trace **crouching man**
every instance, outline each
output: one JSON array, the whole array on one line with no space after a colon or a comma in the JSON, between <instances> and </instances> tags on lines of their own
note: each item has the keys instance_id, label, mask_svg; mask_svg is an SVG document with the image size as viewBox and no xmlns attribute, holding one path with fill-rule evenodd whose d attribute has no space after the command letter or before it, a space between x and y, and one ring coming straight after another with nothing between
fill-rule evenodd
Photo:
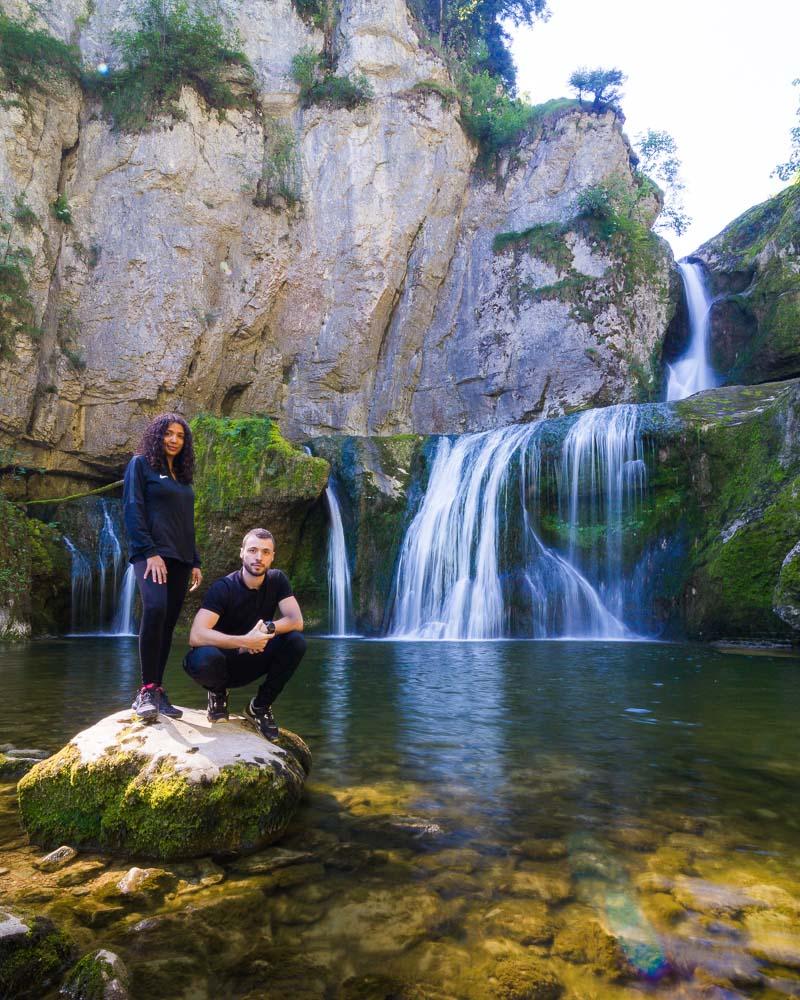
<instances>
[{"instance_id":1,"label":"crouching man","mask_svg":"<svg viewBox=\"0 0 800 1000\"><path fill-rule=\"evenodd\" d=\"M214 582L205 595L192 624L189 641L192 648L184 660L184 669L190 677L208 691L208 718L211 723L228 719L228 689L247 685L263 676L258 692L244 710L245 718L269 741L280 735L271 706L300 663L306 648L302 615L288 579L283 572L270 568L276 552L272 533L257 527L246 534L240 553L242 568Z\"/></svg>"}]
</instances>

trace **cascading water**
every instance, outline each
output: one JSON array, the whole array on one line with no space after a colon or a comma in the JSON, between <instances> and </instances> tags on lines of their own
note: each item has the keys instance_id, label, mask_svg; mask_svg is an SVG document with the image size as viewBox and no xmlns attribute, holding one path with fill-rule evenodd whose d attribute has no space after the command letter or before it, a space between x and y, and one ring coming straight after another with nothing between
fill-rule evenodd
<instances>
[{"instance_id":1,"label":"cascading water","mask_svg":"<svg viewBox=\"0 0 800 1000\"><path fill-rule=\"evenodd\" d=\"M681 260L678 264L684 286L689 317L690 337L688 348L684 356L668 367L667 401L679 400L705 389L713 388L718 384L715 374L708 361L708 346L711 300L705 285L702 265Z\"/></svg>"},{"instance_id":2,"label":"cascading water","mask_svg":"<svg viewBox=\"0 0 800 1000\"><path fill-rule=\"evenodd\" d=\"M62 537L71 557L71 629L73 633L86 626L92 615L93 599L93 573L90 561L66 535Z\"/></svg>"},{"instance_id":3,"label":"cascading water","mask_svg":"<svg viewBox=\"0 0 800 1000\"><path fill-rule=\"evenodd\" d=\"M332 635L343 636L348 634L352 616L351 579L341 513L333 479L331 477L325 492L330 518L330 527L328 539L328 580L329 602L329 625Z\"/></svg>"},{"instance_id":4,"label":"cascading water","mask_svg":"<svg viewBox=\"0 0 800 1000\"><path fill-rule=\"evenodd\" d=\"M562 509L565 504L569 529L569 562L574 566L580 566L594 579L600 581L598 588L604 605L618 621L623 617L625 581L622 566L623 532L623 515L640 501L646 488L647 474L638 422L638 408L631 404L584 412L566 435L562 449L561 482ZM572 627L580 627L580 622L571 622Z\"/></svg>"},{"instance_id":5,"label":"cascading water","mask_svg":"<svg viewBox=\"0 0 800 1000\"><path fill-rule=\"evenodd\" d=\"M71 631L83 634L128 636L135 633L133 610L135 595L135 576L130 565L123 574L124 552L115 521L113 503L102 499L84 507L72 521L79 530L80 542L74 537L63 537L71 556Z\"/></svg>"},{"instance_id":6,"label":"cascading water","mask_svg":"<svg viewBox=\"0 0 800 1000\"><path fill-rule=\"evenodd\" d=\"M513 634L539 638L636 638L623 622L622 516L644 491L646 472L635 406L620 406L584 413L569 430L554 471L566 520L568 549L565 554L542 542L539 504L542 473L542 440L548 421L438 441L426 493L404 539L398 565L390 634L401 639L491 639ZM582 545L586 533L598 543Z\"/></svg>"}]
</instances>

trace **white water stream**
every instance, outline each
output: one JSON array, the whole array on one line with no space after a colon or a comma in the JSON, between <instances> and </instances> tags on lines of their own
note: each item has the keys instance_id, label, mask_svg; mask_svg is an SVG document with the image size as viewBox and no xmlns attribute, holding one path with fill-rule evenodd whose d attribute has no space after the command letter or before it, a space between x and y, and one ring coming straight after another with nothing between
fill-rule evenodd
<instances>
[{"instance_id":1,"label":"white water stream","mask_svg":"<svg viewBox=\"0 0 800 1000\"><path fill-rule=\"evenodd\" d=\"M330 479L325 492L330 518L330 526L328 538L328 582L329 604L329 626L331 635L344 636L351 634L352 613L351 580L346 548L342 517L333 479Z\"/></svg>"},{"instance_id":2,"label":"white water stream","mask_svg":"<svg viewBox=\"0 0 800 1000\"><path fill-rule=\"evenodd\" d=\"M669 375L667 389L667 401L680 400L700 391L714 387L718 384L715 374L708 360L708 347L711 300L705 285L702 265L679 260L678 264L685 290L690 330L689 345L684 356L669 366Z\"/></svg>"},{"instance_id":3,"label":"white water stream","mask_svg":"<svg viewBox=\"0 0 800 1000\"><path fill-rule=\"evenodd\" d=\"M492 639L514 634L540 638L636 638L622 620L624 585L622 574L622 514L644 489L646 474L635 406L623 406L585 412L569 430L556 471L568 533L568 548L563 553L544 543L537 529L542 461L540 441L546 422L439 440L425 496L407 532L400 552L390 635L407 639ZM598 543L578 551L581 528L595 528Z\"/></svg>"}]
</instances>

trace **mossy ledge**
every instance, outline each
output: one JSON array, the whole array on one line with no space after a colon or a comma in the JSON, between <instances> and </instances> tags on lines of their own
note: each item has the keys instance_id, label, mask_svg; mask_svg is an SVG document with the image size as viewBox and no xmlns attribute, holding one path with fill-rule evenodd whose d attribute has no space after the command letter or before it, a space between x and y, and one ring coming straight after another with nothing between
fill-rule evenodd
<instances>
[{"instance_id":1,"label":"mossy ledge","mask_svg":"<svg viewBox=\"0 0 800 1000\"><path fill-rule=\"evenodd\" d=\"M47 847L66 842L76 847L164 860L254 850L273 842L284 832L299 802L311 758L308 749L298 736L284 731L272 745L237 721L215 729L206 722L204 713L185 709L184 718L143 726L126 713L110 716L75 737L64 749L34 768L17 785L22 820L33 841Z\"/></svg>"}]
</instances>

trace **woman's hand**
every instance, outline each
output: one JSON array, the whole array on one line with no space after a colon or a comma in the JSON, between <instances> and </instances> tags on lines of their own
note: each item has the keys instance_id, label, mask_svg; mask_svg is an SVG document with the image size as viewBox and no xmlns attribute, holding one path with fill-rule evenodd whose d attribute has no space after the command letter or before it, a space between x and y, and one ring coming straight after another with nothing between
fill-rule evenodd
<instances>
[{"instance_id":1,"label":"woman's hand","mask_svg":"<svg viewBox=\"0 0 800 1000\"><path fill-rule=\"evenodd\" d=\"M167 567L162 557L158 555L147 558L144 579L147 579L149 575L153 582L159 584L165 584L167 581Z\"/></svg>"},{"instance_id":2,"label":"woman's hand","mask_svg":"<svg viewBox=\"0 0 800 1000\"><path fill-rule=\"evenodd\" d=\"M189 592L195 591L201 584L203 577L200 567L193 567L191 577L191 584L189 588Z\"/></svg>"}]
</instances>

